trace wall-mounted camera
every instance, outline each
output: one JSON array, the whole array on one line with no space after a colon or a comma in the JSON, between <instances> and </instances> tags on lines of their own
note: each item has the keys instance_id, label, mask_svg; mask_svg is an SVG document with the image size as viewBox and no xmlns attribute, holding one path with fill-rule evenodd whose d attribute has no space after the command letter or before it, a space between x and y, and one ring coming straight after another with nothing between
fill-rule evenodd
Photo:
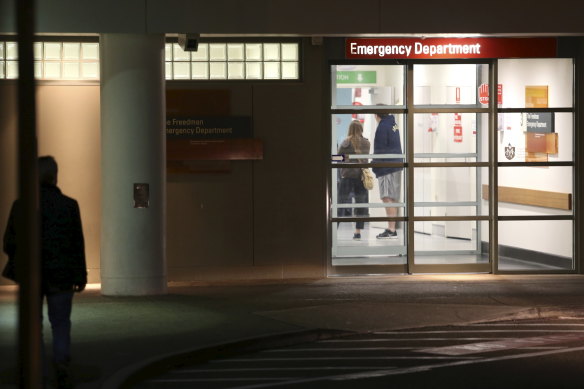
<instances>
[{"instance_id":1,"label":"wall-mounted camera","mask_svg":"<svg viewBox=\"0 0 584 389\"><path fill-rule=\"evenodd\" d=\"M181 48L185 51L192 51L196 52L198 49L199 38L199 34L178 34L178 43Z\"/></svg>"}]
</instances>

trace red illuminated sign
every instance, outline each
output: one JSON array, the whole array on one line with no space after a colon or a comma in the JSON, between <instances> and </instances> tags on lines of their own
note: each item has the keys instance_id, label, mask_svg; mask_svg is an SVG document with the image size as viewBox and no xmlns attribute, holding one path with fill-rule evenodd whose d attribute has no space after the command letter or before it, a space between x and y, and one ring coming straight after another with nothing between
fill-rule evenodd
<instances>
[{"instance_id":1,"label":"red illuminated sign","mask_svg":"<svg viewBox=\"0 0 584 389\"><path fill-rule=\"evenodd\" d=\"M404 38L400 39L382 38L347 38L345 44L345 57L352 59L442 59L503 58L542 58L557 57L557 43L555 38L424 38Z\"/></svg>"}]
</instances>

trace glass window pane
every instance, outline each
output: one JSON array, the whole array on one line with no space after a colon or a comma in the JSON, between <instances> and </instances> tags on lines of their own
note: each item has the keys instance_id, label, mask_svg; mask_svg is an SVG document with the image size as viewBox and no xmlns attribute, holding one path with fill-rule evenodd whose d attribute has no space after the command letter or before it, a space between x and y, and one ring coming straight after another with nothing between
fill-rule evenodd
<instances>
[{"instance_id":1,"label":"glass window pane","mask_svg":"<svg viewBox=\"0 0 584 389\"><path fill-rule=\"evenodd\" d=\"M5 70L5 63L4 61L0 61L0 79L4 79L6 77Z\"/></svg>"},{"instance_id":2,"label":"glass window pane","mask_svg":"<svg viewBox=\"0 0 584 389\"><path fill-rule=\"evenodd\" d=\"M82 58L85 60L98 60L99 58L99 44L97 43L82 43Z\"/></svg>"},{"instance_id":3,"label":"glass window pane","mask_svg":"<svg viewBox=\"0 0 584 389\"><path fill-rule=\"evenodd\" d=\"M172 43L166 43L165 46L165 61L171 61L173 60L172 55Z\"/></svg>"},{"instance_id":4,"label":"glass window pane","mask_svg":"<svg viewBox=\"0 0 584 389\"><path fill-rule=\"evenodd\" d=\"M191 52L192 57L192 61L208 61L209 58L208 53L208 44L204 43L200 43L196 52Z\"/></svg>"},{"instance_id":5,"label":"glass window pane","mask_svg":"<svg viewBox=\"0 0 584 389\"><path fill-rule=\"evenodd\" d=\"M41 60L42 58L42 52L43 44L40 42L35 42L33 46L34 59L37 60Z\"/></svg>"},{"instance_id":6,"label":"glass window pane","mask_svg":"<svg viewBox=\"0 0 584 389\"><path fill-rule=\"evenodd\" d=\"M504 59L498 61L498 81L502 86L502 106L512 108L542 108L573 107L574 68L572 59L562 58L548 58L546 59Z\"/></svg>"},{"instance_id":7,"label":"glass window pane","mask_svg":"<svg viewBox=\"0 0 584 389\"><path fill-rule=\"evenodd\" d=\"M80 43L74 43L67 42L63 43L63 59L68 60L76 60L80 59L80 51L81 47Z\"/></svg>"},{"instance_id":8,"label":"glass window pane","mask_svg":"<svg viewBox=\"0 0 584 389\"><path fill-rule=\"evenodd\" d=\"M500 216L522 216L545 215L573 215L573 168L569 166L557 166L539 167L527 166L525 167L500 167L498 174L498 198L499 202L498 211Z\"/></svg>"},{"instance_id":9,"label":"glass window pane","mask_svg":"<svg viewBox=\"0 0 584 389\"><path fill-rule=\"evenodd\" d=\"M180 79L190 79L190 63L188 62L174 62L173 65L173 79L177 80Z\"/></svg>"},{"instance_id":10,"label":"glass window pane","mask_svg":"<svg viewBox=\"0 0 584 389\"><path fill-rule=\"evenodd\" d=\"M173 60L176 61L190 61L190 52L187 52L183 50L182 49L177 43L173 43Z\"/></svg>"},{"instance_id":11,"label":"glass window pane","mask_svg":"<svg viewBox=\"0 0 584 389\"><path fill-rule=\"evenodd\" d=\"M6 78L9 79L14 79L18 78L18 62L16 61L6 61Z\"/></svg>"},{"instance_id":12,"label":"glass window pane","mask_svg":"<svg viewBox=\"0 0 584 389\"><path fill-rule=\"evenodd\" d=\"M264 61L279 61L280 59L280 44L276 43L266 43L262 46L264 46Z\"/></svg>"},{"instance_id":13,"label":"glass window pane","mask_svg":"<svg viewBox=\"0 0 584 389\"><path fill-rule=\"evenodd\" d=\"M331 154L338 154L344 151L341 146L348 136L348 131L352 121L356 120L361 123L363 130L363 136L370 141L370 148L367 154L368 162L372 163L379 162L387 162L404 163L406 146L404 137L405 133L402 129L404 126L404 115L397 114L393 114L387 117L383 127L392 127L390 135L393 135L391 147L382 149L379 147L375 150L374 143L376 131L378 127L378 123L374 114L356 114L343 114L333 115L332 120ZM362 157L354 157L351 155L346 155L349 161L354 158L360 159Z\"/></svg>"},{"instance_id":14,"label":"glass window pane","mask_svg":"<svg viewBox=\"0 0 584 389\"><path fill-rule=\"evenodd\" d=\"M280 79L280 63L278 62L265 62L264 65L264 79Z\"/></svg>"},{"instance_id":15,"label":"glass window pane","mask_svg":"<svg viewBox=\"0 0 584 389\"><path fill-rule=\"evenodd\" d=\"M45 62L44 67L44 78L47 79L60 79L61 77L61 62Z\"/></svg>"},{"instance_id":16,"label":"glass window pane","mask_svg":"<svg viewBox=\"0 0 584 389\"><path fill-rule=\"evenodd\" d=\"M480 196L483 185L488 192L488 168L470 167L438 167L434 168L415 168L414 173L414 202L415 216L427 217L456 216L466 216L489 215L489 204L487 199L481 200Z\"/></svg>"},{"instance_id":17,"label":"glass window pane","mask_svg":"<svg viewBox=\"0 0 584 389\"><path fill-rule=\"evenodd\" d=\"M15 42L6 42L6 51L5 58L8 60L14 60L18 59L18 52L17 43Z\"/></svg>"},{"instance_id":18,"label":"glass window pane","mask_svg":"<svg viewBox=\"0 0 584 389\"><path fill-rule=\"evenodd\" d=\"M211 62L210 65L210 79L227 79L227 74L226 63L224 62Z\"/></svg>"},{"instance_id":19,"label":"glass window pane","mask_svg":"<svg viewBox=\"0 0 584 389\"><path fill-rule=\"evenodd\" d=\"M299 60L298 49L298 44L294 43L284 43L281 45L282 53L282 61L297 61Z\"/></svg>"},{"instance_id":20,"label":"glass window pane","mask_svg":"<svg viewBox=\"0 0 584 389\"><path fill-rule=\"evenodd\" d=\"M206 62L202 63L198 63L196 62L191 64L192 74L192 79L209 79L209 64Z\"/></svg>"},{"instance_id":21,"label":"glass window pane","mask_svg":"<svg viewBox=\"0 0 584 389\"><path fill-rule=\"evenodd\" d=\"M43 74L42 69L42 61L35 61L34 64L34 74L35 78L40 79L41 79Z\"/></svg>"},{"instance_id":22,"label":"glass window pane","mask_svg":"<svg viewBox=\"0 0 584 389\"><path fill-rule=\"evenodd\" d=\"M229 62L228 65L228 78L231 79L244 79L244 63L242 62Z\"/></svg>"},{"instance_id":23,"label":"glass window pane","mask_svg":"<svg viewBox=\"0 0 584 389\"><path fill-rule=\"evenodd\" d=\"M246 47L246 60L249 61L261 61L262 59L262 44L258 43L253 43L251 44L249 43L245 45Z\"/></svg>"},{"instance_id":24,"label":"glass window pane","mask_svg":"<svg viewBox=\"0 0 584 389\"><path fill-rule=\"evenodd\" d=\"M414 228L415 264L431 265L436 264L465 264L488 263L489 259L488 252L488 221L432 221L430 222L414 222ZM477 238L482 235L482 240Z\"/></svg>"},{"instance_id":25,"label":"glass window pane","mask_svg":"<svg viewBox=\"0 0 584 389\"><path fill-rule=\"evenodd\" d=\"M414 149L416 162L463 162L488 162L488 114L462 113L426 113L414 115Z\"/></svg>"},{"instance_id":26,"label":"glass window pane","mask_svg":"<svg viewBox=\"0 0 584 389\"><path fill-rule=\"evenodd\" d=\"M165 78L166 80L170 80L173 78L172 71L172 62L165 62Z\"/></svg>"},{"instance_id":27,"label":"glass window pane","mask_svg":"<svg viewBox=\"0 0 584 389\"><path fill-rule=\"evenodd\" d=\"M81 64L82 72L82 77L86 79L98 79L99 77L99 63L97 62L87 62Z\"/></svg>"},{"instance_id":28,"label":"glass window pane","mask_svg":"<svg viewBox=\"0 0 584 389\"><path fill-rule=\"evenodd\" d=\"M227 59L226 54L226 45L224 44L209 44L209 54L210 61L224 61Z\"/></svg>"},{"instance_id":29,"label":"glass window pane","mask_svg":"<svg viewBox=\"0 0 584 389\"><path fill-rule=\"evenodd\" d=\"M246 78L249 79L261 79L262 77L262 64L259 62L247 62L246 65Z\"/></svg>"},{"instance_id":30,"label":"glass window pane","mask_svg":"<svg viewBox=\"0 0 584 389\"><path fill-rule=\"evenodd\" d=\"M45 42L44 45L44 59L47 60L60 60L61 58L61 43L53 43Z\"/></svg>"},{"instance_id":31,"label":"glass window pane","mask_svg":"<svg viewBox=\"0 0 584 389\"><path fill-rule=\"evenodd\" d=\"M80 63L66 62L64 63L63 64L63 79L78 79L80 76Z\"/></svg>"},{"instance_id":32,"label":"glass window pane","mask_svg":"<svg viewBox=\"0 0 584 389\"><path fill-rule=\"evenodd\" d=\"M242 61L245 59L244 56L244 44L242 43L240 44L229 44L227 45L228 55L228 60L231 61Z\"/></svg>"},{"instance_id":33,"label":"glass window pane","mask_svg":"<svg viewBox=\"0 0 584 389\"><path fill-rule=\"evenodd\" d=\"M333 84L332 102L333 108L345 107L350 108L357 108L360 106L371 106L382 105L403 107L405 104L404 95L404 75L405 67L401 65L337 65L332 67L333 76L335 80Z\"/></svg>"},{"instance_id":34,"label":"glass window pane","mask_svg":"<svg viewBox=\"0 0 584 389\"><path fill-rule=\"evenodd\" d=\"M381 223L369 223L365 222L360 229L360 239L355 239L356 223L342 222L344 223L332 223L332 266L397 265L405 265L407 262L407 251L404 234L401 232L406 230L399 227L397 239L377 239L376 236L385 230Z\"/></svg>"},{"instance_id":35,"label":"glass window pane","mask_svg":"<svg viewBox=\"0 0 584 389\"><path fill-rule=\"evenodd\" d=\"M569 220L531 220L529 221L499 221L498 226L498 240L499 270L506 271L527 271L572 270L574 266L573 241L574 231L573 222Z\"/></svg>"},{"instance_id":36,"label":"glass window pane","mask_svg":"<svg viewBox=\"0 0 584 389\"><path fill-rule=\"evenodd\" d=\"M333 261L333 266L376 265L403 264L407 262L406 256L407 252L405 244L403 240L403 236L400 233L397 239L385 240L376 239L376 235L383 230L376 227L372 227L365 223L364 227L360 232L360 239L355 239L355 223L333 223L333 244L332 251Z\"/></svg>"},{"instance_id":37,"label":"glass window pane","mask_svg":"<svg viewBox=\"0 0 584 389\"><path fill-rule=\"evenodd\" d=\"M3 59L4 59L5 53L4 42L0 42L0 60Z\"/></svg>"},{"instance_id":38,"label":"glass window pane","mask_svg":"<svg viewBox=\"0 0 584 389\"><path fill-rule=\"evenodd\" d=\"M480 106L479 101L479 88L481 84L488 82L488 65L466 64L448 64L446 65L414 65L414 104L419 105L448 105L463 104Z\"/></svg>"},{"instance_id":39,"label":"glass window pane","mask_svg":"<svg viewBox=\"0 0 584 389\"><path fill-rule=\"evenodd\" d=\"M296 62L283 62L282 65L282 79L298 79L299 75L298 74L298 63Z\"/></svg>"},{"instance_id":40,"label":"glass window pane","mask_svg":"<svg viewBox=\"0 0 584 389\"><path fill-rule=\"evenodd\" d=\"M573 139L574 129L573 113L529 112L531 113L503 113L498 115L498 136L499 140L498 155L498 162L543 162L574 161Z\"/></svg>"}]
</instances>

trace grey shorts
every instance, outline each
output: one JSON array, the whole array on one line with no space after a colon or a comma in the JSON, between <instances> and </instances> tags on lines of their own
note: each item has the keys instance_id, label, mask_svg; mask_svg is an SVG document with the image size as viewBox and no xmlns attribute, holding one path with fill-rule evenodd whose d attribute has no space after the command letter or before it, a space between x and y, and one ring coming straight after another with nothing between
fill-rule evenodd
<instances>
[{"instance_id":1,"label":"grey shorts","mask_svg":"<svg viewBox=\"0 0 584 389\"><path fill-rule=\"evenodd\" d=\"M395 201L399 201L401 196L402 171L401 170L379 177L378 176L378 180L381 198L389 198Z\"/></svg>"}]
</instances>

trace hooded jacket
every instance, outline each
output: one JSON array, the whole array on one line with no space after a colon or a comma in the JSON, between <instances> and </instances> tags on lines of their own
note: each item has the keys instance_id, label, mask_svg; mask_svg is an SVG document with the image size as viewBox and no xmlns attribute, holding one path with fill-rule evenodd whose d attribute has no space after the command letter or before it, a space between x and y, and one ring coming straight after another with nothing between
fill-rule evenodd
<instances>
[{"instance_id":1,"label":"hooded jacket","mask_svg":"<svg viewBox=\"0 0 584 389\"><path fill-rule=\"evenodd\" d=\"M400 134L393 115L387 115L386 117L382 118L377 127L374 139L374 154L402 154ZM377 178L394 172L403 170L403 167L373 167L372 169ZM403 163L403 158L377 158L372 161L375 162L396 162Z\"/></svg>"}]
</instances>

